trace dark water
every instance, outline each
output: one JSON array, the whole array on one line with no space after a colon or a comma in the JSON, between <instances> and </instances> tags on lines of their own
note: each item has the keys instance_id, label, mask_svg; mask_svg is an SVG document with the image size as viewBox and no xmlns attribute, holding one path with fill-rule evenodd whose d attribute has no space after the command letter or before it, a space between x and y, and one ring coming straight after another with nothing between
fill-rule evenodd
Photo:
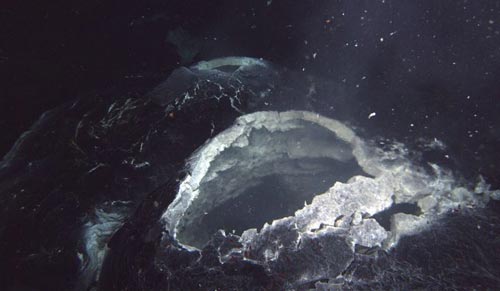
<instances>
[{"instance_id":1,"label":"dark water","mask_svg":"<svg viewBox=\"0 0 500 291\"><path fill-rule=\"evenodd\" d=\"M42 112L77 96L116 94L140 95L166 76L182 62L188 63L220 56L237 55L260 57L286 67L343 84L343 94L350 100L357 100L350 118L360 124L368 133L398 138L411 142L420 137L438 138L448 143L450 159L472 174L479 172L497 184L499 156L496 149L499 144L498 117L500 88L497 81L500 67L498 1L421 1L417 3L396 1L303 1L296 3L285 1L159 1L149 0L138 3L131 1L77 1L47 4L10 1L4 6L1 16L1 33L5 40L0 49L0 66L3 82L0 125L3 136L0 146L0 153L5 153L17 138ZM375 111L378 116L369 120L365 117ZM333 96L320 96L317 98L340 98Z\"/></svg>"}]
</instances>

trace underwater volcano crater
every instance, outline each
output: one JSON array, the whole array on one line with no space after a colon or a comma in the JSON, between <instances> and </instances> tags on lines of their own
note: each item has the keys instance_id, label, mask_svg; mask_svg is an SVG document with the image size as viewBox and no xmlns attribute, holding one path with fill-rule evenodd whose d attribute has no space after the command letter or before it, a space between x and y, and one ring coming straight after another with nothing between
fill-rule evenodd
<instances>
[{"instance_id":1,"label":"underwater volcano crater","mask_svg":"<svg viewBox=\"0 0 500 291\"><path fill-rule=\"evenodd\" d=\"M275 219L293 215L295 211L312 201L313 197L326 191L337 181L345 182L355 175L366 174L356 161L351 142L355 135L348 129L337 123L310 112L289 111L284 113L270 112L262 112L245 116L239 119L236 125L211 140L194 154L189 162L192 168L191 174L181 183L177 198L170 206L164 216L167 220L170 229L181 243L199 248L203 247L213 233L220 229L239 234L249 228L259 228Z\"/></svg>"}]
</instances>

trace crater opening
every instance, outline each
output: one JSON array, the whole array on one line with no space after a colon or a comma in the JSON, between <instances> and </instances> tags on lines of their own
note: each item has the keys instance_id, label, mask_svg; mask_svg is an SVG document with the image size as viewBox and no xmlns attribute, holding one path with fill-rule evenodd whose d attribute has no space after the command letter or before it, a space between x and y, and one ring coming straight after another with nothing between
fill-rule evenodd
<instances>
[{"instance_id":1,"label":"crater opening","mask_svg":"<svg viewBox=\"0 0 500 291\"><path fill-rule=\"evenodd\" d=\"M422 212L419 206L415 203L394 203L391 207L380 212L372 216L386 231L391 231L391 217L395 214L399 213L410 214L418 216L423 213Z\"/></svg>"},{"instance_id":2,"label":"crater opening","mask_svg":"<svg viewBox=\"0 0 500 291\"><path fill-rule=\"evenodd\" d=\"M215 68L220 71L228 73L232 73L236 71L240 68L240 66L232 65L226 65L222 66Z\"/></svg>"},{"instance_id":3,"label":"crater opening","mask_svg":"<svg viewBox=\"0 0 500 291\"><path fill-rule=\"evenodd\" d=\"M239 119L238 123L210 141L193 155L191 162L191 174L181 183L178 195L165 214L168 227L181 244L201 248L219 228L238 235L250 228L261 228L266 222L292 215L317 195L325 192L338 181L343 182L356 175L367 175L359 165L353 154L353 147L348 138L355 136L350 132L334 131L318 121L312 122L300 114L295 118L285 118L275 111L271 117L267 113L263 115L254 114L250 120Z\"/></svg>"}]
</instances>

